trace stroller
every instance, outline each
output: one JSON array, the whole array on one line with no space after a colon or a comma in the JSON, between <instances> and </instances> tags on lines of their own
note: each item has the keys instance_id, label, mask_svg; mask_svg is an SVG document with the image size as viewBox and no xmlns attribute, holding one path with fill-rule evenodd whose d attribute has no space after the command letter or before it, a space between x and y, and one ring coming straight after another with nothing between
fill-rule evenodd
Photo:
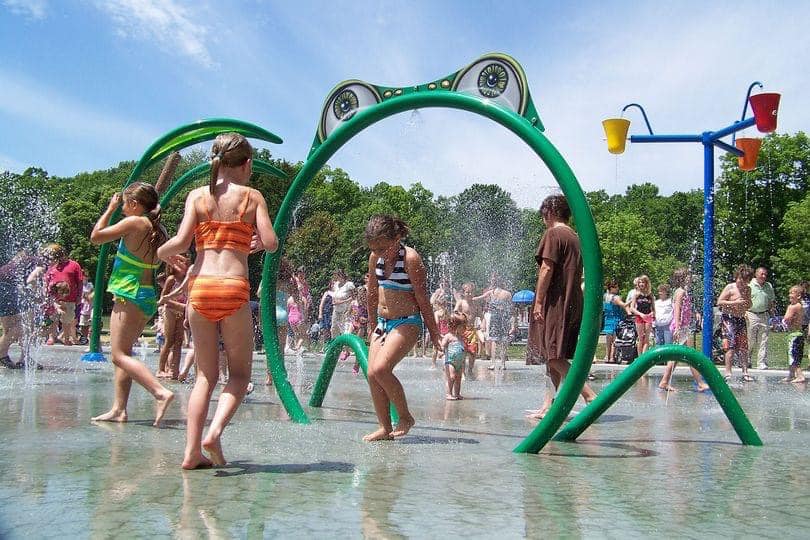
<instances>
[{"instance_id":1,"label":"stroller","mask_svg":"<svg viewBox=\"0 0 810 540\"><path fill-rule=\"evenodd\" d=\"M615 348L614 356L617 363L621 364L623 362L631 363L637 356L637 338L638 336L636 328L634 316L628 316L617 324L615 332L614 348Z\"/></svg>"}]
</instances>

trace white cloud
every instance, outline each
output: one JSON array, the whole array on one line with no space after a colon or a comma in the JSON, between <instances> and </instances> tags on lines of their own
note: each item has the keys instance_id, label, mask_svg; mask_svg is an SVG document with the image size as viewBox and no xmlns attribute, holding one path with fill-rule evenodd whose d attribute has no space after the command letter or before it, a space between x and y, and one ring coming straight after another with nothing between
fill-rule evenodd
<instances>
[{"instance_id":1,"label":"white cloud","mask_svg":"<svg viewBox=\"0 0 810 540\"><path fill-rule=\"evenodd\" d=\"M116 26L117 33L123 37L158 43L165 51L182 55L191 59L204 67L212 67L216 65L206 45L206 37L212 32L208 26L194 19L189 10L175 0L99 0L94 3L98 9L108 14ZM195 6L199 13L200 6Z\"/></svg>"},{"instance_id":2,"label":"white cloud","mask_svg":"<svg viewBox=\"0 0 810 540\"><path fill-rule=\"evenodd\" d=\"M17 160L11 157L4 154L0 154L0 173L7 171L18 173L22 173L28 166Z\"/></svg>"},{"instance_id":3,"label":"white cloud","mask_svg":"<svg viewBox=\"0 0 810 540\"><path fill-rule=\"evenodd\" d=\"M99 111L50 89L42 87L26 79L0 70L0 86L3 90L3 98L0 102L0 112L20 119L27 123L36 124L52 132L57 132L74 140L77 146L86 149L102 146L107 147L124 146L129 147L134 143L144 148L156 137L156 131L135 121L121 118Z\"/></svg>"},{"instance_id":4,"label":"white cloud","mask_svg":"<svg viewBox=\"0 0 810 540\"><path fill-rule=\"evenodd\" d=\"M47 16L48 6L46 0L3 0L3 4L14 14L23 16L30 19L41 20Z\"/></svg>"}]
</instances>

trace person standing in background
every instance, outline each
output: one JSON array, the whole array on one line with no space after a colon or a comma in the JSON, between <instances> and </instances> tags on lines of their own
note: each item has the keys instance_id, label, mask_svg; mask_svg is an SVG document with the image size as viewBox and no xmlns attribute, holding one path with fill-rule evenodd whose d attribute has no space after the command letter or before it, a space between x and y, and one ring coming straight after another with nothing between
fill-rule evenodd
<instances>
[{"instance_id":1,"label":"person standing in background","mask_svg":"<svg viewBox=\"0 0 810 540\"><path fill-rule=\"evenodd\" d=\"M755 272L754 277L750 282L752 303L751 307L746 313L748 340L748 353L747 360L749 367L754 365L755 355L757 368L763 370L768 369L768 353L769 319L770 314L774 307L775 297L773 286L767 280L769 271L763 267L758 267Z\"/></svg>"}]
</instances>

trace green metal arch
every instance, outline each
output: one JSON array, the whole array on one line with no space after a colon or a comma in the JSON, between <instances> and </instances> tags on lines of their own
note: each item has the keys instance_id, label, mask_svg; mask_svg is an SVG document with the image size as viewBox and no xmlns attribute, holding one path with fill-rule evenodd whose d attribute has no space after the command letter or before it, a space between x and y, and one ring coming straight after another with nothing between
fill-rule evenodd
<instances>
[{"instance_id":1,"label":"green metal arch","mask_svg":"<svg viewBox=\"0 0 810 540\"><path fill-rule=\"evenodd\" d=\"M247 137L278 144L283 142L280 137L258 126L238 119L220 118L211 118L180 126L168 132L154 141L146 150L133 169L123 187L125 188L137 180L147 168L172 153L198 143L213 139L221 133L238 132ZM101 320L104 295L102 291L106 290L105 272L111 244L106 242L100 249L94 284L96 292L93 304L93 316L91 324L90 351L81 358L87 361L104 361L100 346ZM110 223L116 223L120 217L120 208L112 215ZM283 173L268 163L267 173L276 174L273 170ZM198 166L193 171L202 167ZM187 181L191 181L191 176Z\"/></svg>"},{"instance_id":2,"label":"green metal arch","mask_svg":"<svg viewBox=\"0 0 810 540\"><path fill-rule=\"evenodd\" d=\"M572 366L549 412L516 451L536 453L552 438L572 408L585 382L594 356L599 330L602 272L601 256L595 224L584 194L572 171L564 159L538 128L539 120L532 104L528 108L535 117L532 121L490 101L475 96L436 88L431 90L414 91L397 96L360 111L337 127L320 145L316 144L292 184L280 208L274 224L280 243L277 253L266 254L263 270L263 282L269 285L262 290L262 312L265 337L269 337L267 361L279 394L291 418L304 423L309 422L286 377L279 345L275 332L275 313L270 308L269 298L275 298L275 279L287 234L292 211L315 175L334 153L359 132L373 124L395 114L421 108L448 108L465 110L490 119L512 131L530 147L546 164L568 200L581 239L585 274L585 297L582 325Z\"/></svg>"},{"instance_id":3,"label":"green metal arch","mask_svg":"<svg viewBox=\"0 0 810 540\"><path fill-rule=\"evenodd\" d=\"M654 365L664 363L671 360L684 362L696 368L707 382L743 444L761 447L763 443L728 386L717 369L707 357L697 350L679 345L666 345L647 351L635 360L583 410L553 438L558 441L573 441Z\"/></svg>"}]
</instances>

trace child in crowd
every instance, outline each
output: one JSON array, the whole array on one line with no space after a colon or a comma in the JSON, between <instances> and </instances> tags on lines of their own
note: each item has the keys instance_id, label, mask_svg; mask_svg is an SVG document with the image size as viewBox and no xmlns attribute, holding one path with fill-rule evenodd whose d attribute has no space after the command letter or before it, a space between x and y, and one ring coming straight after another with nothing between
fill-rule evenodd
<instances>
[{"instance_id":1,"label":"child in crowd","mask_svg":"<svg viewBox=\"0 0 810 540\"><path fill-rule=\"evenodd\" d=\"M434 299L432 306L435 321L440 334L440 339L444 337L450 330L450 315L447 309L446 298L443 296L438 296L434 294ZM437 358L441 351L438 349L434 348L432 356L432 362L431 369L436 369L437 365Z\"/></svg>"},{"instance_id":2,"label":"child in crowd","mask_svg":"<svg viewBox=\"0 0 810 540\"><path fill-rule=\"evenodd\" d=\"M670 323L670 330L673 343L679 345L692 345L692 338L691 327L693 311L691 297L689 292L690 276L688 268L682 267L674 271L671 280L672 285L675 289L672 301L673 305L672 319ZM661 380L658 386L661 390L674 392L675 388L671 384L672 375L677 362L668 360ZM689 366L699 392L704 392L710 389L696 368Z\"/></svg>"},{"instance_id":3,"label":"child in crowd","mask_svg":"<svg viewBox=\"0 0 810 540\"><path fill-rule=\"evenodd\" d=\"M320 329L320 339L322 343L322 352L332 338L331 330L333 307L332 282L330 281L328 289L323 294L319 303L318 318L318 322Z\"/></svg>"},{"instance_id":4,"label":"child in crowd","mask_svg":"<svg viewBox=\"0 0 810 540\"><path fill-rule=\"evenodd\" d=\"M648 276L643 275L638 278L637 287L637 291L630 303L630 313L635 315L635 319L638 337L637 348L638 355L643 354L649 348L651 331L655 316L654 311L654 299L651 293L651 284Z\"/></svg>"},{"instance_id":5,"label":"child in crowd","mask_svg":"<svg viewBox=\"0 0 810 540\"><path fill-rule=\"evenodd\" d=\"M368 299L367 290L367 286L364 285L357 288L352 292L353 298L351 305L351 332L366 341L368 331L368 310L367 303ZM356 358L352 369L354 374L359 374L359 364Z\"/></svg>"},{"instance_id":6,"label":"child in crowd","mask_svg":"<svg viewBox=\"0 0 810 540\"><path fill-rule=\"evenodd\" d=\"M458 400L463 399L460 392L464 362L465 351L463 338L463 334L466 328L467 320L465 315L460 313L454 313L448 322L449 330L443 335L440 343L441 353L444 358L445 373L447 388L446 400Z\"/></svg>"},{"instance_id":7,"label":"child in crowd","mask_svg":"<svg viewBox=\"0 0 810 540\"><path fill-rule=\"evenodd\" d=\"M93 312L94 286L88 277L84 282L82 291L78 330L79 336L79 345L87 345L89 336L89 330L92 320ZM85 277L90 273L84 272Z\"/></svg>"},{"instance_id":8,"label":"child in crowd","mask_svg":"<svg viewBox=\"0 0 810 540\"><path fill-rule=\"evenodd\" d=\"M293 334L290 348L299 356L303 356L307 327L304 314L306 310L306 302L294 280L293 283L289 288L290 293L287 300L287 322Z\"/></svg>"},{"instance_id":9,"label":"child in crowd","mask_svg":"<svg viewBox=\"0 0 810 540\"><path fill-rule=\"evenodd\" d=\"M783 318L783 322L788 332L788 350L789 376L781 380L783 382L802 383L807 382L800 365L804 354L805 335L804 318L804 310L801 301L803 290L801 286L797 285L790 288L788 297L789 303Z\"/></svg>"},{"instance_id":10,"label":"child in crowd","mask_svg":"<svg viewBox=\"0 0 810 540\"><path fill-rule=\"evenodd\" d=\"M114 403L108 412L93 418L94 421L126 422L128 401L132 380L136 381L153 395L157 404L154 425L159 427L168 406L174 398L174 394L160 384L149 367L132 357L133 345L141 334L148 320L153 317L157 309L157 299L155 285L155 272L158 267L157 251L166 239L166 233L160 222L161 210L157 193L152 185L142 182L134 182L121 193L114 193L108 206L93 228L90 238L92 243L99 245L119 239L118 249L106 290L112 293L115 300L110 320L111 361L115 366L114 393ZM120 205L125 218L111 225L110 220Z\"/></svg>"},{"instance_id":11,"label":"child in crowd","mask_svg":"<svg viewBox=\"0 0 810 540\"><path fill-rule=\"evenodd\" d=\"M605 335L606 345L605 363L619 363L615 358L615 349L614 345L616 328L621 320L625 319L627 306L622 300L619 294L619 283L614 279L608 279L605 285L605 292L603 296L603 324L602 333Z\"/></svg>"},{"instance_id":12,"label":"child in crowd","mask_svg":"<svg viewBox=\"0 0 810 540\"><path fill-rule=\"evenodd\" d=\"M163 333L165 341L160 353L157 376L177 380L179 376L183 343L185 331L184 322L186 317L187 297L187 270L178 266L170 265L158 304L164 307L163 320Z\"/></svg>"},{"instance_id":13,"label":"child in crowd","mask_svg":"<svg viewBox=\"0 0 810 540\"><path fill-rule=\"evenodd\" d=\"M664 283L658 286L658 298L655 302L654 311L655 309L655 344L660 345L671 344L673 337L670 328L673 316L673 303L670 297L670 287Z\"/></svg>"},{"instance_id":14,"label":"child in crowd","mask_svg":"<svg viewBox=\"0 0 810 540\"><path fill-rule=\"evenodd\" d=\"M187 437L182 469L192 469L226 464L221 442L222 435L248 390L252 365L253 339L247 259L253 247L273 251L279 246L263 196L258 190L247 187L252 171L253 149L245 137L236 133L225 133L217 136L212 146L210 185L192 190L187 197L183 218L176 235L160 248L158 256L171 265L183 262L180 254L188 250L193 238L196 245L197 260L189 273L188 299L190 304L188 316L195 344L197 375L188 403ZM218 371L218 346L221 336L228 359L228 381L218 398L216 410L207 432L203 434L213 391L217 387Z\"/></svg>"}]
</instances>

